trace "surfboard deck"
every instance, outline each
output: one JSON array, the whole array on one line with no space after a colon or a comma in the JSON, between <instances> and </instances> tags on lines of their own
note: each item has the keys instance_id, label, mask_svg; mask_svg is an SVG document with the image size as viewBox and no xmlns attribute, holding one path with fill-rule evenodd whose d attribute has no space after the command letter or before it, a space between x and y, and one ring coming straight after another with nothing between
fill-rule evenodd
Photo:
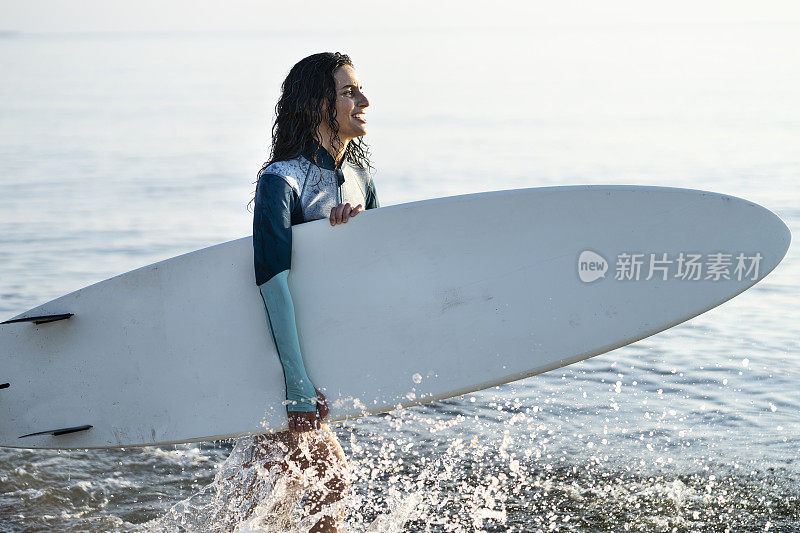
<instances>
[{"instance_id":1,"label":"surfboard deck","mask_svg":"<svg viewBox=\"0 0 800 533\"><path fill-rule=\"evenodd\" d=\"M782 260L790 243L790 231L778 217L761 206L730 196L686 189L631 186L565 186L489 192L408 203L365 212L336 228L323 219L293 227L292 268L288 279L295 305L302 352L310 378L329 397L331 422L447 398L528 377L601 354L679 324L730 299L764 278ZM286 429L283 374L268 328L253 270L252 237L245 237L146 266L89 286L36 307L13 318L26 320L0 325L0 387L0 441L0 446L32 448L98 448L155 445L222 439Z\"/></svg>"}]
</instances>

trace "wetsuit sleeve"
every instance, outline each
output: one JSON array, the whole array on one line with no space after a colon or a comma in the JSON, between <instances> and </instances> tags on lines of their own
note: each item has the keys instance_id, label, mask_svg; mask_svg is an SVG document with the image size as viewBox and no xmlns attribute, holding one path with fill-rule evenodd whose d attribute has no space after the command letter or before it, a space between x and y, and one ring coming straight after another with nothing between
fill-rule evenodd
<instances>
[{"instance_id":1,"label":"wetsuit sleeve","mask_svg":"<svg viewBox=\"0 0 800 533\"><path fill-rule=\"evenodd\" d=\"M293 188L280 176L265 174L259 178L255 197L253 229L254 263L256 279L264 305L268 324L283 367L288 405L286 410L312 412L316 410L316 392L306 372L300 350L293 303L287 281L291 260L291 229L292 213L299 208L299 201Z\"/></svg>"},{"instance_id":2,"label":"wetsuit sleeve","mask_svg":"<svg viewBox=\"0 0 800 533\"><path fill-rule=\"evenodd\" d=\"M380 207L377 195L375 188L374 183L370 176L366 192L365 207L367 210Z\"/></svg>"}]
</instances>

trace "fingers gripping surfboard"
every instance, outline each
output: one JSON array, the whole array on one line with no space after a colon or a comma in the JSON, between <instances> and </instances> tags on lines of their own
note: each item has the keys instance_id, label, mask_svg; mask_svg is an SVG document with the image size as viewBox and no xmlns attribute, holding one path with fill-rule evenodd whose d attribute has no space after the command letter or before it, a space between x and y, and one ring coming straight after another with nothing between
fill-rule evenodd
<instances>
[{"instance_id":1,"label":"fingers gripping surfboard","mask_svg":"<svg viewBox=\"0 0 800 533\"><path fill-rule=\"evenodd\" d=\"M630 186L574 186L501 191L428 200L367 211L343 225L332 227L323 219L293 227L291 285L303 356L310 378L327 396L333 421L439 400L539 374L624 346L685 321L723 303L763 279L783 258L791 241L787 226L769 210L742 199L697 190ZM253 271L252 238L245 237L136 269L42 304L0 325L0 446L41 448L95 448L152 445L220 439L286 429L283 374L268 328ZM342 312L341 302L355 302Z\"/></svg>"}]
</instances>

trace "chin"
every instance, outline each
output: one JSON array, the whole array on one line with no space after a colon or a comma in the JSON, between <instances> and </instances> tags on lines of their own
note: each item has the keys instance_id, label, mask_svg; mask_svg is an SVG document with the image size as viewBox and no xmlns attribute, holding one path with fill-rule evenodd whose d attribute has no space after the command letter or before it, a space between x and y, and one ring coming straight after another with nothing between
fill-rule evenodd
<instances>
[{"instance_id":1,"label":"chin","mask_svg":"<svg viewBox=\"0 0 800 533\"><path fill-rule=\"evenodd\" d=\"M354 138L363 136L367 134L367 125L358 124L353 126L351 134Z\"/></svg>"},{"instance_id":2,"label":"chin","mask_svg":"<svg viewBox=\"0 0 800 533\"><path fill-rule=\"evenodd\" d=\"M360 131L358 132L354 132L347 136L352 140L357 139L366 135L367 131Z\"/></svg>"}]
</instances>

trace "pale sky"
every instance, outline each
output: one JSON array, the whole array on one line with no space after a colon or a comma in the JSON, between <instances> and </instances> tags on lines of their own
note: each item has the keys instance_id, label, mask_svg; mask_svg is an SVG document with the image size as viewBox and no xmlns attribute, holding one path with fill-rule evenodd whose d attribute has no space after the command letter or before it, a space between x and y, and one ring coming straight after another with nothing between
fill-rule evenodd
<instances>
[{"instance_id":1,"label":"pale sky","mask_svg":"<svg viewBox=\"0 0 800 533\"><path fill-rule=\"evenodd\" d=\"M601 0L499 1L367 0L353 0L341 3L303 0L268 1L242 0L214 1L206 0L0 0L0 30L30 32L157 31L289 31L327 29L356 33L365 30L407 28L480 27L519 27L549 25L695 23L699 24L800 23L800 2L793 0Z\"/></svg>"}]
</instances>

